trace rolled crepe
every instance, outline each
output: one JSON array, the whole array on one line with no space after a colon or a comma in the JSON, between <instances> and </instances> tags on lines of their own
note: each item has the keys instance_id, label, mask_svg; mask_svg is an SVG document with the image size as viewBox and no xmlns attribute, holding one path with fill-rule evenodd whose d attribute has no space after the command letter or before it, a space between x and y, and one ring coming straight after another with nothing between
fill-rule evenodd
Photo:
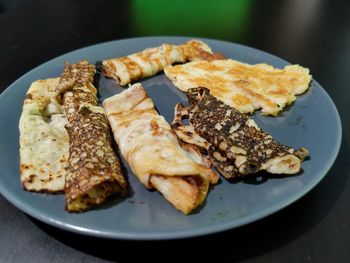
<instances>
[{"instance_id":1,"label":"rolled crepe","mask_svg":"<svg viewBox=\"0 0 350 263\"><path fill-rule=\"evenodd\" d=\"M66 119L63 113L63 108L56 99L56 94L54 91L58 83L58 77L52 79L38 80L32 83L28 91L23 105L23 109L19 123L20 137L20 163L21 181L24 189L30 191L55 193L64 191L64 185L66 173L65 167L68 159L69 140L65 127L66 123Z\"/></svg>"},{"instance_id":2,"label":"rolled crepe","mask_svg":"<svg viewBox=\"0 0 350 263\"><path fill-rule=\"evenodd\" d=\"M95 75L95 67L87 62L83 61L76 64L66 64L57 87L58 93L62 95L62 99L64 110L68 123L66 127L69 137L69 155L66 180L65 179L66 209L70 212L76 212L86 210L95 205L100 204L109 196L117 193L121 195L125 195L127 185L125 179L122 174L119 161L112 148L111 144L110 127L103 108L97 106L96 90L92 83Z\"/></svg>"},{"instance_id":3,"label":"rolled crepe","mask_svg":"<svg viewBox=\"0 0 350 263\"><path fill-rule=\"evenodd\" d=\"M182 149L175 134L171 130L170 126L162 116L158 114L151 99L148 96L146 92L140 84L134 84L127 90L121 93L106 99L103 104L105 110L113 131L115 139L122 154L139 180L149 189L155 188L172 204L179 210L187 214L200 205L206 197L208 190L209 182L217 182L218 178L216 174L210 168L203 166L201 162L195 162L197 157L193 157L193 152L188 152Z\"/></svg>"},{"instance_id":4,"label":"rolled crepe","mask_svg":"<svg viewBox=\"0 0 350 263\"><path fill-rule=\"evenodd\" d=\"M180 45L164 44L158 47L150 48L144 50L124 57L109 59L103 61L103 71L105 76L115 79L117 83L123 86L140 79L154 75L163 70L167 66L176 63L183 63L187 61L200 60L209 60L223 58L223 56L219 54L214 54L208 45L201 41L197 40L192 40Z\"/></svg>"},{"instance_id":5,"label":"rolled crepe","mask_svg":"<svg viewBox=\"0 0 350 263\"><path fill-rule=\"evenodd\" d=\"M195 61L202 60L206 61L219 60L226 59L226 57L222 54L217 52L213 52L211 48L204 42L199 40L191 40L181 45L178 46L182 48L182 49L184 53L186 62L189 61Z\"/></svg>"},{"instance_id":6,"label":"rolled crepe","mask_svg":"<svg viewBox=\"0 0 350 263\"><path fill-rule=\"evenodd\" d=\"M175 110L175 116L172 127L180 139L188 143L196 145L207 150L214 166L227 178L232 178L238 176L242 177L263 170L275 174L294 174L300 171L301 162L308 154L307 149L303 148L296 150L292 148L281 144L272 138L272 136L258 127L254 120L243 114L211 95L208 89L204 88L192 88L187 93L191 106L187 109L181 104L177 104ZM183 126L182 120L188 118L190 125L190 130L186 130L187 126Z\"/></svg>"}]
</instances>

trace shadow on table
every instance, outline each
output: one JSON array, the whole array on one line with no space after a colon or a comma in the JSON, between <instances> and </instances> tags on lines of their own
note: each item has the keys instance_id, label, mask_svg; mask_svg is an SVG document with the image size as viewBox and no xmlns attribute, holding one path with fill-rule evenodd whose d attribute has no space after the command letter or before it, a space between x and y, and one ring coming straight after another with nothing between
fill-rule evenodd
<instances>
[{"instance_id":1,"label":"shadow on table","mask_svg":"<svg viewBox=\"0 0 350 263\"><path fill-rule=\"evenodd\" d=\"M257 222L232 230L212 235L194 238L168 241L131 241L103 239L85 236L64 231L32 219L35 224L58 241L85 253L97 257L108 260L122 262L133 262L137 259L143 258L155 262L164 262L168 259L186 261L190 260L220 262L226 260L233 262L250 259L283 247L306 234L326 216L332 208L341 194L347 178L346 174L350 172L350 166L346 160L350 153L344 137L344 139L338 158L333 168L319 185L302 199L283 210Z\"/></svg>"}]
</instances>

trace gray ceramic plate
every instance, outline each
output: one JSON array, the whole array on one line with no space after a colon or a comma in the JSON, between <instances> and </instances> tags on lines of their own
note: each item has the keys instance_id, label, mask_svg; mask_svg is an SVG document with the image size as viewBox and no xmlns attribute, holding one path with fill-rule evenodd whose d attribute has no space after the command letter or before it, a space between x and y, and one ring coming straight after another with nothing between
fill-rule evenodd
<instances>
[{"instance_id":1,"label":"gray ceramic plate","mask_svg":"<svg viewBox=\"0 0 350 263\"><path fill-rule=\"evenodd\" d=\"M188 39L183 37L152 37L121 40L95 45L72 52L54 59L32 70L17 80L0 95L0 121L2 125L0 132L0 190L2 195L24 212L42 221L57 227L79 233L102 237L125 239L167 239L189 237L212 233L234 228L257 220L273 213L287 206L307 193L324 177L336 158L341 143L341 125L339 115L333 102L324 90L316 81L312 81L312 87L278 117L263 117L257 112L253 117L261 127L269 132L282 143L297 148L303 146L309 149L311 158L302 164L304 173L299 176L284 178L266 178L262 180L231 183L224 180L210 191L204 205L193 214L186 216L176 210L157 192L146 190L137 180L125 163L133 194L125 199L112 201L96 209L80 214L69 214L64 209L64 195L37 194L23 191L20 184L19 166L18 123L25 94L30 84L35 80L59 76L63 68L64 61L73 62L84 59L94 62L108 58L121 56L164 43L182 43ZM170 123L172 119L174 106L177 102L186 102L185 96L175 88L163 74L142 81L159 111ZM221 41L204 39L214 50L223 53L229 57L248 63L267 63L281 68L288 63L281 59L261 51L240 45ZM102 99L121 91L112 80L108 80L101 77L99 87Z\"/></svg>"}]
</instances>

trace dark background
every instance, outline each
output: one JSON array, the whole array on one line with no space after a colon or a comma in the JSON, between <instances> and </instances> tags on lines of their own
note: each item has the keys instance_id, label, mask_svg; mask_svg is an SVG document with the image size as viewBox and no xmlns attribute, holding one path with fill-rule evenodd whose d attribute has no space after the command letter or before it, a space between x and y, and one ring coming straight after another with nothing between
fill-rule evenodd
<instances>
[{"instance_id":1,"label":"dark background","mask_svg":"<svg viewBox=\"0 0 350 263\"><path fill-rule=\"evenodd\" d=\"M240 262L350 262L350 149L349 145L350 135L350 18L350 1L342 0L337 1L315 0L259 1L240 0L192 1L181 0L173 1L147 0L113 1L86 0L38 1L24 0L18 1L0 0L0 87L1 91L26 72L48 60L72 50L105 41L141 36L162 35L180 35L213 38L244 44L272 53L289 61L310 68L313 76L327 91L335 103L341 115L343 130L342 146L335 164L321 183L300 200L279 212L259 221L237 229L204 237L173 241L141 242L106 240L77 235L54 228L29 217L14 207L0 195L0 262L99 262L104 261L133 262L137 260L169 261Z\"/></svg>"}]
</instances>

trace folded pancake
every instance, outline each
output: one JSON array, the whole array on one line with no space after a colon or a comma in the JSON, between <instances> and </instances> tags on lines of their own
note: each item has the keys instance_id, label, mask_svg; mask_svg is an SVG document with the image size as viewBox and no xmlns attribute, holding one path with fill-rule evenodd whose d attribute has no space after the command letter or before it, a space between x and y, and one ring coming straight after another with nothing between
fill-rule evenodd
<instances>
[{"instance_id":1,"label":"folded pancake","mask_svg":"<svg viewBox=\"0 0 350 263\"><path fill-rule=\"evenodd\" d=\"M165 74L173 83L176 87L185 92L192 88L201 87L205 87L209 89L212 95L238 110L242 113L251 113L255 110L261 109L262 114L276 116L285 106L290 104L296 100L295 96L303 93L308 89L311 78L309 70L298 65L290 65L286 66L282 69L278 69L266 64L261 64L251 65L243 63L230 59L225 60L199 61L190 62L182 65L168 66L164 69Z\"/></svg>"},{"instance_id":2,"label":"folded pancake","mask_svg":"<svg viewBox=\"0 0 350 263\"><path fill-rule=\"evenodd\" d=\"M227 178L242 177L263 170L273 174L297 174L300 170L301 161L308 155L308 151L304 148L297 150L281 144L272 138L273 137L258 127L254 120L212 96L207 88L195 88L189 90L187 94L191 105L188 110L181 104L176 104L175 115L172 127L180 139L188 143L195 145L207 151L215 167ZM190 125L190 130L181 122L188 117Z\"/></svg>"},{"instance_id":3,"label":"folded pancake","mask_svg":"<svg viewBox=\"0 0 350 263\"><path fill-rule=\"evenodd\" d=\"M110 59L103 61L103 71L105 76L115 79L117 83L123 86L140 79L154 75L163 70L167 65L171 65L175 63L183 63L187 61L205 59L222 58L223 56L219 54L213 54L209 46L203 42L198 40L191 40L182 45L178 45L164 44L158 47L150 48L144 50L140 52L123 57Z\"/></svg>"},{"instance_id":4,"label":"folded pancake","mask_svg":"<svg viewBox=\"0 0 350 263\"><path fill-rule=\"evenodd\" d=\"M180 145L176 136L172 131L170 126L162 116L158 114L151 99L148 96L142 85L138 83L133 85L125 91L106 99L103 104L114 134L114 137L122 154L139 180L149 189L155 188L171 203L179 210L187 214L202 203L208 193L209 182L216 183L218 179L218 175L200 161L195 151L185 151Z\"/></svg>"},{"instance_id":5,"label":"folded pancake","mask_svg":"<svg viewBox=\"0 0 350 263\"><path fill-rule=\"evenodd\" d=\"M70 212L77 212L89 209L93 205L101 204L109 196L113 194L125 195L127 186L126 181L122 174L119 161L113 150L109 123L102 107L97 106L96 90L92 83L94 79L95 71L95 67L87 62L83 61L76 64L70 64L66 63L57 87L57 91L62 97L64 112L68 122L66 126L69 137L69 155L66 180L65 179L66 209Z\"/></svg>"},{"instance_id":6,"label":"folded pancake","mask_svg":"<svg viewBox=\"0 0 350 263\"><path fill-rule=\"evenodd\" d=\"M181 45L178 46L182 48L185 56L185 61L194 61L203 60L208 61L226 59L226 58L223 54L215 52L215 54L212 50L207 44L202 41L198 40L191 40Z\"/></svg>"},{"instance_id":7,"label":"folded pancake","mask_svg":"<svg viewBox=\"0 0 350 263\"><path fill-rule=\"evenodd\" d=\"M58 78L54 79L38 80L32 83L27 93L23 106L23 110L19 121L20 139L20 163L21 181L24 189L30 191L55 193L64 191L64 185L66 173L65 167L67 163L68 156L69 142L68 135L65 129L66 119L63 113L63 108L58 102L56 98L55 88L58 82Z\"/></svg>"}]
</instances>

